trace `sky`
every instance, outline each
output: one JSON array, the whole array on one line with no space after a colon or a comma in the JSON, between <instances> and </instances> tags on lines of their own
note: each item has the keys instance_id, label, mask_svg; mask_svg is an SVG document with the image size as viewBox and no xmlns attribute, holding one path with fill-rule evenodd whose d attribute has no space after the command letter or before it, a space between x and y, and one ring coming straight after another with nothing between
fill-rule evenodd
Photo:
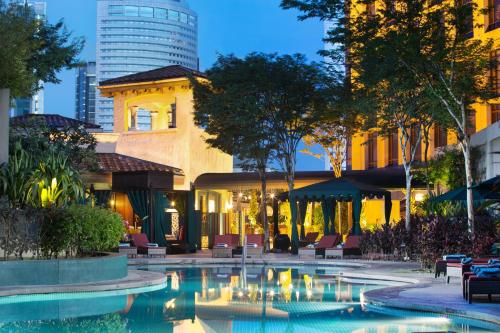
<instances>
[{"instance_id":1,"label":"sky","mask_svg":"<svg viewBox=\"0 0 500 333\"><path fill-rule=\"evenodd\" d=\"M321 57L316 53L323 48L323 23L316 20L299 21L297 18L298 12L293 10L282 10L279 6L281 0L189 0L190 7L197 12L199 25L199 47L200 69L204 70L210 67L215 61L218 54L233 54L242 57L251 52L259 52L286 54L303 53L312 61L322 61ZM79 56L81 61L95 61L96 19L96 0L47 0L47 16L50 22L54 23L62 18L68 29L76 36L83 36L86 42L84 50ZM55 113L74 118L75 106L75 70L67 70L59 74L60 84L47 84L45 88L45 113L50 114ZM299 152L297 170L321 170L325 168L323 161Z\"/></svg>"}]
</instances>

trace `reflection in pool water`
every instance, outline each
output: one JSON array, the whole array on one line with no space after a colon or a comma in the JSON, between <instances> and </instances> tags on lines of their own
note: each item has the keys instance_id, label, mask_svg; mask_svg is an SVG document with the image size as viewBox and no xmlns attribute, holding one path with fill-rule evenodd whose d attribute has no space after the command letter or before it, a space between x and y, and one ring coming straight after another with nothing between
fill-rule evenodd
<instances>
[{"instance_id":1,"label":"reflection in pool water","mask_svg":"<svg viewBox=\"0 0 500 333\"><path fill-rule=\"evenodd\" d=\"M384 286L382 281L348 280L335 276L335 272L307 267L302 268L250 267L243 271L233 267L170 268L157 266L149 269L163 271L168 277L167 287L159 290L132 294L112 295L101 294L91 298L78 296L72 299L40 299L32 300L11 298L14 303L0 302L0 332L192 332L301 332L354 332L358 333L379 332L390 333L444 331L469 332L498 331L500 327L461 318L451 318L437 315L397 311L363 306L363 292Z\"/></svg>"}]
</instances>

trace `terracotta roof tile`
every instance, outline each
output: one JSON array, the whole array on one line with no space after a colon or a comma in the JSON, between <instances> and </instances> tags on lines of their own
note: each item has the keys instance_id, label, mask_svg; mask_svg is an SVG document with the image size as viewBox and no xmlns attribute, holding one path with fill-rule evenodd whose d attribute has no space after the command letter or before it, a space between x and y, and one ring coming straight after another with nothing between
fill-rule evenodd
<instances>
[{"instance_id":1,"label":"terracotta roof tile","mask_svg":"<svg viewBox=\"0 0 500 333\"><path fill-rule=\"evenodd\" d=\"M41 121L46 123L46 125L52 128L63 128L71 126L83 126L87 129L99 129L102 127L100 125L89 123L66 117L56 114L28 114L14 117L10 119L11 126L16 126L25 125L32 121Z\"/></svg>"},{"instance_id":2,"label":"terracotta roof tile","mask_svg":"<svg viewBox=\"0 0 500 333\"><path fill-rule=\"evenodd\" d=\"M115 78L99 82L99 86L107 86L120 84L137 83L143 82L165 80L170 79L187 77L193 75L199 77L206 78L206 75L202 72L178 65L173 65L152 70L129 75Z\"/></svg>"},{"instance_id":3,"label":"terracotta roof tile","mask_svg":"<svg viewBox=\"0 0 500 333\"><path fill-rule=\"evenodd\" d=\"M114 153L97 153L99 167L101 171L110 172L131 172L152 171L171 172L176 175L184 175L183 171L180 169L165 165L145 160L132 157L125 155Z\"/></svg>"}]
</instances>

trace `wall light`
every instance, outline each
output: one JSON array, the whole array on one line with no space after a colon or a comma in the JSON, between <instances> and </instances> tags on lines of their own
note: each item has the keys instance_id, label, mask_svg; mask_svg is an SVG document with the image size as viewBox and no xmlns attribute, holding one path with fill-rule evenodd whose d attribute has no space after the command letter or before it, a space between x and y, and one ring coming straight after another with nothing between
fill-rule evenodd
<instances>
[{"instance_id":1,"label":"wall light","mask_svg":"<svg viewBox=\"0 0 500 333\"><path fill-rule=\"evenodd\" d=\"M416 193L415 196L415 201L420 202L422 202L423 201L425 196L424 193Z\"/></svg>"}]
</instances>

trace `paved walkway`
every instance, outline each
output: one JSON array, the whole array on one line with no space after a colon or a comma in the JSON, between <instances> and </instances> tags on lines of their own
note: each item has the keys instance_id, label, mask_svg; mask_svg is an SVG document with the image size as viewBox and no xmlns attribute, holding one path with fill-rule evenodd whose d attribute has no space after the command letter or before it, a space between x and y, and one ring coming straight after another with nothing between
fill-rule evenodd
<instances>
[{"instance_id":1,"label":"paved walkway","mask_svg":"<svg viewBox=\"0 0 500 333\"><path fill-rule=\"evenodd\" d=\"M59 285L45 285L23 286L16 286L0 287L0 297L9 296L59 293L96 292L124 290L157 286L161 286L165 284L167 279L163 274L156 272L133 270L129 270L127 277L123 279L98 282L83 284Z\"/></svg>"},{"instance_id":2,"label":"paved walkway","mask_svg":"<svg viewBox=\"0 0 500 333\"><path fill-rule=\"evenodd\" d=\"M382 261L319 259L313 260L301 260L296 256L288 254L265 254L263 258L247 259L246 264L292 265L304 265L342 267L344 276L371 278L408 282L404 286L379 289L365 293L365 300L369 303L388 306L402 309L426 311L463 316L480 320L485 320L500 325L500 298L494 298L493 304L483 299L475 299L474 303L470 304L462 298L462 291L459 279L452 280L450 284L445 283L447 279L443 277L435 279L433 273L421 270L420 264L413 262L396 262ZM241 264L241 258L211 258L211 251L201 251L195 254L170 255L165 258L138 258L129 260L129 265L237 265Z\"/></svg>"}]
</instances>

